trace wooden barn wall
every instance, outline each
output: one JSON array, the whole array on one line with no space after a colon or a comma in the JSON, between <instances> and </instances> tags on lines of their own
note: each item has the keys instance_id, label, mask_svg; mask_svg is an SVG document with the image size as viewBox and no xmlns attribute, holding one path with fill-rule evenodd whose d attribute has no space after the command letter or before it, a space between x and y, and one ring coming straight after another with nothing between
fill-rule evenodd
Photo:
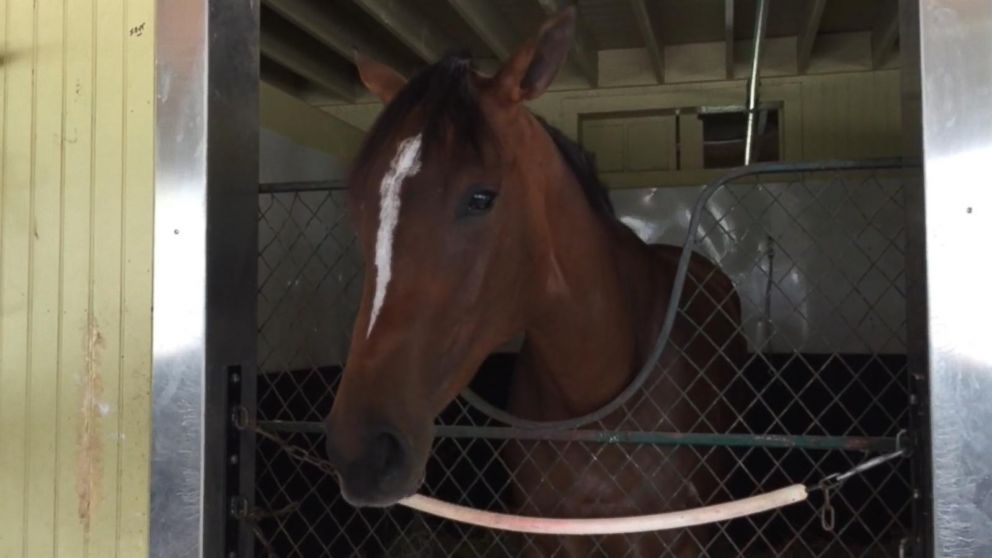
<instances>
[{"instance_id":1,"label":"wooden barn wall","mask_svg":"<svg viewBox=\"0 0 992 558\"><path fill-rule=\"evenodd\" d=\"M901 101L900 75L897 70L811 77L800 82L802 131L802 152L797 154L804 159L851 158L894 156L901 154Z\"/></svg>"},{"instance_id":2,"label":"wooden barn wall","mask_svg":"<svg viewBox=\"0 0 992 558\"><path fill-rule=\"evenodd\" d=\"M151 348L154 60L153 56L154 0L0 0L0 255L0 526L0 557L49 556L133 557L147 555Z\"/></svg>"}]
</instances>

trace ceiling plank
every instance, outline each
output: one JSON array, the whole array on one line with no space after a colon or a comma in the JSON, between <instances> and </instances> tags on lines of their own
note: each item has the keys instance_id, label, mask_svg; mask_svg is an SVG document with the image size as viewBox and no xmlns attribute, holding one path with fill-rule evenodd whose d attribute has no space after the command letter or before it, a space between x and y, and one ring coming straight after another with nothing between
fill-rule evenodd
<instances>
[{"instance_id":1,"label":"ceiling plank","mask_svg":"<svg viewBox=\"0 0 992 558\"><path fill-rule=\"evenodd\" d=\"M571 53L571 60L592 87L596 87L598 83L598 53L590 33L577 13L575 33ZM571 4L566 0L536 0L539 6L546 15L550 16L556 14Z\"/></svg>"},{"instance_id":2,"label":"ceiling plank","mask_svg":"<svg viewBox=\"0 0 992 558\"><path fill-rule=\"evenodd\" d=\"M811 55L821 22L823 13L827 0L808 0L807 7L800 31L797 43L797 60L798 74L802 75L806 73L810 61Z\"/></svg>"},{"instance_id":3,"label":"ceiling plank","mask_svg":"<svg viewBox=\"0 0 992 558\"><path fill-rule=\"evenodd\" d=\"M664 48L656 31L647 6L646 0L629 0L633 12L649 55L657 83L664 83Z\"/></svg>"},{"instance_id":4,"label":"ceiling plank","mask_svg":"<svg viewBox=\"0 0 992 558\"><path fill-rule=\"evenodd\" d=\"M450 4L474 32L501 61L508 59L515 50L517 39L515 32L505 17L491 1L480 2L476 0L449 0Z\"/></svg>"},{"instance_id":5,"label":"ceiling plank","mask_svg":"<svg viewBox=\"0 0 992 558\"><path fill-rule=\"evenodd\" d=\"M898 38L899 24L899 0L886 0L873 27L871 39L872 57L872 65L874 69L880 67L895 47Z\"/></svg>"},{"instance_id":6,"label":"ceiling plank","mask_svg":"<svg viewBox=\"0 0 992 558\"><path fill-rule=\"evenodd\" d=\"M330 14L322 4L313 0L265 0L265 4L284 18L311 35L332 50L349 61L353 61L356 50L380 62L388 64L401 73L408 76L413 73L411 68L405 68L403 62L354 31L354 28Z\"/></svg>"},{"instance_id":7,"label":"ceiling plank","mask_svg":"<svg viewBox=\"0 0 992 558\"><path fill-rule=\"evenodd\" d=\"M261 81L288 93L298 97L300 96L300 91L304 88L303 84L304 80L281 65L265 57L261 57L259 72Z\"/></svg>"},{"instance_id":8,"label":"ceiling plank","mask_svg":"<svg viewBox=\"0 0 992 558\"><path fill-rule=\"evenodd\" d=\"M308 52L298 46L284 40L263 29L260 38L260 48L262 53L270 59L346 101L352 102L356 99L357 85L356 80L344 75L339 71L316 59Z\"/></svg>"},{"instance_id":9,"label":"ceiling plank","mask_svg":"<svg viewBox=\"0 0 992 558\"><path fill-rule=\"evenodd\" d=\"M434 63L443 57L445 53L452 49L453 43L438 26L416 8L416 3L406 0L354 0L358 5L423 60L428 63Z\"/></svg>"},{"instance_id":10,"label":"ceiling plank","mask_svg":"<svg viewBox=\"0 0 992 558\"><path fill-rule=\"evenodd\" d=\"M735 38L734 15L734 0L724 0L724 31L725 53L725 77L729 80L734 78L734 52Z\"/></svg>"}]
</instances>

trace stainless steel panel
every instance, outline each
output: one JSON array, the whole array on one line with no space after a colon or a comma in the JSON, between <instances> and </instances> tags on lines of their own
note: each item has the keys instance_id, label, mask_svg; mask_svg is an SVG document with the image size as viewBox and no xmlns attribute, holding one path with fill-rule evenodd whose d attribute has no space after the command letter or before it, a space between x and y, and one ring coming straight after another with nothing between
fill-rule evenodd
<instances>
[{"instance_id":1,"label":"stainless steel panel","mask_svg":"<svg viewBox=\"0 0 992 558\"><path fill-rule=\"evenodd\" d=\"M203 378L205 360L205 242L206 220L204 192L206 181L206 54L207 20L204 8L198 0L164 0L158 3L156 38L156 130L154 279L150 544L151 556L202 555L201 527L202 515Z\"/></svg>"},{"instance_id":2,"label":"stainless steel panel","mask_svg":"<svg viewBox=\"0 0 992 558\"><path fill-rule=\"evenodd\" d=\"M253 378L255 332L256 192L258 181L258 3L232 0L159 0L156 7L156 120L155 215L150 550L152 556L218 556L222 552L228 515L225 483L226 365L242 365L245 378Z\"/></svg>"},{"instance_id":3,"label":"stainless steel panel","mask_svg":"<svg viewBox=\"0 0 992 558\"><path fill-rule=\"evenodd\" d=\"M959 557L992 556L992 345L987 322L992 313L992 259L986 245L992 234L992 191L988 179L992 150L992 26L992 3L987 0L929 0L920 2L920 40L925 186L925 201L932 454L935 555Z\"/></svg>"}]
</instances>

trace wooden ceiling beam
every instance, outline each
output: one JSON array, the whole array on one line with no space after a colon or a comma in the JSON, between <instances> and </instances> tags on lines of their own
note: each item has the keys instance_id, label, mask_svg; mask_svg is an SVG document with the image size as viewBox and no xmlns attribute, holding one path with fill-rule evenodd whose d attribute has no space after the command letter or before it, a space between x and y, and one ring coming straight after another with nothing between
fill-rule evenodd
<instances>
[{"instance_id":1,"label":"wooden ceiling beam","mask_svg":"<svg viewBox=\"0 0 992 558\"><path fill-rule=\"evenodd\" d=\"M358 91L356 80L343 74L338 70L329 66L325 63L312 57L312 54L296 45L282 39L263 29L260 38L260 49L264 55L273 61L346 101L351 102L355 101Z\"/></svg>"},{"instance_id":2,"label":"wooden ceiling beam","mask_svg":"<svg viewBox=\"0 0 992 558\"><path fill-rule=\"evenodd\" d=\"M898 38L899 26L899 0L886 0L873 27L871 36L872 68L879 68L894 49Z\"/></svg>"},{"instance_id":3,"label":"wooden ceiling beam","mask_svg":"<svg viewBox=\"0 0 992 558\"><path fill-rule=\"evenodd\" d=\"M729 80L734 78L734 56L735 34L734 11L734 0L724 0L724 32L725 54L725 78Z\"/></svg>"},{"instance_id":4,"label":"wooden ceiling beam","mask_svg":"<svg viewBox=\"0 0 992 558\"><path fill-rule=\"evenodd\" d=\"M499 60L504 61L510 57L516 47L517 39L515 32L505 17L491 1L480 2L476 0L449 0L450 4L474 32L487 46Z\"/></svg>"},{"instance_id":5,"label":"wooden ceiling beam","mask_svg":"<svg viewBox=\"0 0 992 558\"><path fill-rule=\"evenodd\" d=\"M812 52L819 29L823 13L827 0L808 0L807 7L798 38L797 45L797 62L798 74L805 74L808 68Z\"/></svg>"},{"instance_id":6,"label":"wooden ceiling beam","mask_svg":"<svg viewBox=\"0 0 992 558\"><path fill-rule=\"evenodd\" d=\"M376 60L390 65L400 73L409 76L412 72L412 68L405 68L403 62L390 55L383 49L355 32L354 28L329 13L323 3L312 0L265 0L265 5L346 59L352 62L356 50Z\"/></svg>"},{"instance_id":7,"label":"wooden ceiling beam","mask_svg":"<svg viewBox=\"0 0 992 558\"><path fill-rule=\"evenodd\" d=\"M417 3L407 0L354 0L356 4L377 21L426 63L433 63L437 61L453 47L453 41L445 35L442 29L417 9Z\"/></svg>"},{"instance_id":8,"label":"wooden ceiling beam","mask_svg":"<svg viewBox=\"0 0 992 558\"><path fill-rule=\"evenodd\" d=\"M664 48L656 29L650 16L646 0L629 0L633 13L649 55L652 67L657 83L661 84L665 82L664 67Z\"/></svg>"},{"instance_id":9,"label":"wooden ceiling beam","mask_svg":"<svg viewBox=\"0 0 992 558\"><path fill-rule=\"evenodd\" d=\"M283 66L263 56L260 60L260 65L259 72L261 81L295 96L298 96L303 87L302 78L287 69Z\"/></svg>"},{"instance_id":10,"label":"wooden ceiling beam","mask_svg":"<svg viewBox=\"0 0 992 558\"><path fill-rule=\"evenodd\" d=\"M573 63L592 87L596 87L598 83L598 54L591 34L577 14L575 33L570 57ZM571 4L566 0L536 0L539 6L546 15L552 16Z\"/></svg>"},{"instance_id":11,"label":"wooden ceiling beam","mask_svg":"<svg viewBox=\"0 0 992 558\"><path fill-rule=\"evenodd\" d=\"M260 125L301 145L327 153L344 160L350 160L355 157L364 135L363 131L328 113L313 106L298 96L266 83L261 83L259 94Z\"/></svg>"}]
</instances>

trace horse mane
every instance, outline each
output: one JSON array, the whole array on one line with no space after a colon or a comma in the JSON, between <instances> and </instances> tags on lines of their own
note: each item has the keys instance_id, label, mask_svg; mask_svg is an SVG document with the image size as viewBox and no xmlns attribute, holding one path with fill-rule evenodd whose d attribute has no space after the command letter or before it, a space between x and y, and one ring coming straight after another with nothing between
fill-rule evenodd
<instances>
[{"instance_id":1,"label":"horse mane","mask_svg":"<svg viewBox=\"0 0 992 558\"><path fill-rule=\"evenodd\" d=\"M463 53L451 53L426 68L413 77L385 108L367 134L356 160L356 169L367 168L378 147L388 140L398 125L413 111L418 110L424 112L423 149L428 151L440 143L446 130L453 129L455 144L469 146L477 154L481 153L481 144L488 129L471 79L473 68L471 57ZM592 156L578 144L538 115L538 120L549 135L566 164L574 174L591 206L598 214L615 218L614 209L606 189L600 180Z\"/></svg>"},{"instance_id":2,"label":"horse mane","mask_svg":"<svg viewBox=\"0 0 992 558\"><path fill-rule=\"evenodd\" d=\"M607 189L600 180L595 162L591 154L580 145L566 136L562 131L546 122L542 117L535 115L553 141L562 157L579 182L589 203L597 212L615 218L614 208Z\"/></svg>"}]
</instances>

